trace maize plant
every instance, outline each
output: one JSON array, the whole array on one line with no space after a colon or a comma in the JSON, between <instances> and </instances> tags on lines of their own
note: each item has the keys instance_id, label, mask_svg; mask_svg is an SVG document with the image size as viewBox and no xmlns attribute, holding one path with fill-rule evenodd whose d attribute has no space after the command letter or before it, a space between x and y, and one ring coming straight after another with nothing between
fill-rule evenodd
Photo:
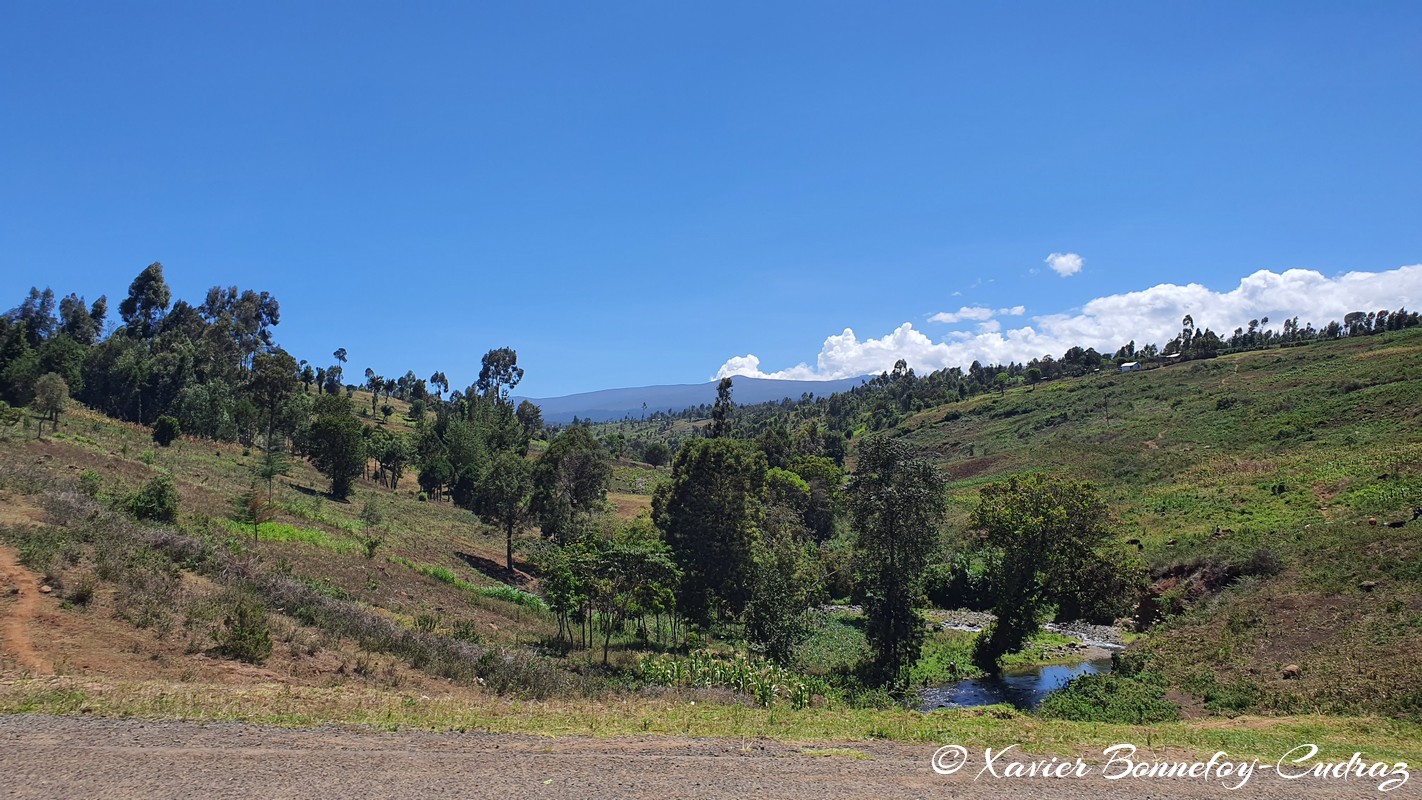
<instances>
[{"instance_id":1,"label":"maize plant","mask_svg":"<svg viewBox=\"0 0 1422 800\"><path fill-rule=\"evenodd\" d=\"M640 676L647 684L672 687L725 688L754 696L759 706L769 707L779 698L788 701L794 709L808 707L815 695L827 695L830 689L824 681L799 675L773 663L751 660L742 654L730 659L719 658L704 652L696 652L687 656L651 655L644 657L639 665Z\"/></svg>"}]
</instances>

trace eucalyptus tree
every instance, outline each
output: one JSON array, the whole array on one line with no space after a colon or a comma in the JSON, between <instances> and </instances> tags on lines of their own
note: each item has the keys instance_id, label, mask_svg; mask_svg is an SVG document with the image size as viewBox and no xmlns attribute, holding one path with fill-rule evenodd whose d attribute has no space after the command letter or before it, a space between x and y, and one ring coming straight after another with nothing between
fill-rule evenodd
<instances>
[{"instance_id":1,"label":"eucalyptus tree","mask_svg":"<svg viewBox=\"0 0 1422 800\"><path fill-rule=\"evenodd\" d=\"M930 461L913 455L904 443L881 436L871 436L860 442L857 463L846 490L855 539L858 571L865 595L866 633L873 651L876 678L895 690L903 690L907 668L917 660L924 633L924 623L918 612L923 576L937 547L939 526L946 509L945 480Z\"/></svg>"}]
</instances>

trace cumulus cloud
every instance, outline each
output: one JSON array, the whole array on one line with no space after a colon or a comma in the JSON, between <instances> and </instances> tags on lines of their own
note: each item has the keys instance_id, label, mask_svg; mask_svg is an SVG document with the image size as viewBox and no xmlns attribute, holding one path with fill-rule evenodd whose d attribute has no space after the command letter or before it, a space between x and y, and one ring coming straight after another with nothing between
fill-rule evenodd
<instances>
[{"instance_id":1,"label":"cumulus cloud","mask_svg":"<svg viewBox=\"0 0 1422 800\"><path fill-rule=\"evenodd\" d=\"M1422 264L1381 272L1353 272L1330 278L1314 270L1258 271L1227 291L1215 291L1199 284L1161 284L1143 290L1097 298L1072 312L1032 317L1032 324L1003 331L995 315L1019 315L1026 310L1019 307L991 312L982 318L955 316L959 319L979 322L977 332L955 331L936 341L906 322L882 337L860 340L852 329L827 337L813 366L803 362L787 369L765 372L754 354L730 358L717 372L715 378L733 375L802 380L826 380L882 373L902 357L918 372L968 365L975 360L985 363L1023 362L1049 354L1056 358L1074 345L1112 352L1128 341L1163 344L1178 335L1183 317L1189 313L1198 327L1208 327L1225 337L1254 319L1270 318L1269 328L1277 329L1286 317L1321 326L1350 312L1422 307ZM976 305L951 313L957 316Z\"/></svg>"},{"instance_id":2,"label":"cumulus cloud","mask_svg":"<svg viewBox=\"0 0 1422 800\"><path fill-rule=\"evenodd\" d=\"M1076 253L1054 253L1045 258L1045 263L1060 276L1067 277L1080 272L1084 264L1084 259Z\"/></svg>"}]
</instances>

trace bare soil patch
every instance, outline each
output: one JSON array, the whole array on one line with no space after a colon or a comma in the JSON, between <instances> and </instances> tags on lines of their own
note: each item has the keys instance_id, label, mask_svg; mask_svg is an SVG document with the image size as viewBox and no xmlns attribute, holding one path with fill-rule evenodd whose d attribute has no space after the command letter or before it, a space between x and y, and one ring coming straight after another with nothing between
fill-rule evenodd
<instances>
[{"instance_id":1,"label":"bare soil patch","mask_svg":"<svg viewBox=\"0 0 1422 800\"><path fill-rule=\"evenodd\" d=\"M20 566L15 551L9 548L0 547L0 591L5 597L0 606L4 608L4 620L0 627L6 655L11 656L22 669L46 675L52 671L51 664L36 651L30 633L30 625L39 613L42 595L40 577Z\"/></svg>"}]
</instances>

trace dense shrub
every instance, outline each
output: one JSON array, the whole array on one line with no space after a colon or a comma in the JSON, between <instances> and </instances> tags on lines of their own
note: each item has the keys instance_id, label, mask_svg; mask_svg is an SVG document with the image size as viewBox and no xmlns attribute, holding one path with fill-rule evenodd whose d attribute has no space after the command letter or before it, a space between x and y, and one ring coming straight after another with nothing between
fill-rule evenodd
<instances>
[{"instance_id":1,"label":"dense shrub","mask_svg":"<svg viewBox=\"0 0 1422 800\"><path fill-rule=\"evenodd\" d=\"M1040 716L1083 722L1138 724L1174 720L1178 718L1179 709L1164 698L1164 687L1146 672L1135 677L1115 674L1091 674L1078 676L1061 689L1048 696L1038 709Z\"/></svg>"},{"instance_id":2,"label":"dense shrub","mask_svg":"<svg viewBox=\"0 0 1422 800\"><path fill-rule=\"evenodd\" d=\"M162 447L168 447L181 433L181 427L178 419L169 415L162 415L156 421L153 428L152 437L155 443Z\"/></svg>"},{"instance_id":3,"label":"dense shrub","mask_svg":"<svg viewBox=\"0 0 1422 800\"><path fill-rule=\"evenodd\" d=\"M179 496L170 474L160 473L149 481L127 500L126 509L135 519L171 523L176 521L179 502Z\"/></svg>"},{"instance_id":4,"label":"dense shrub","mask_svg":"<svg viewBox=\"0 0 1422 800\"><path fill-rule=\"evenodd\" d=\"M103 479L101 475L95 471L86 469L79 475L79 488L81 493L90 498L96 498L102 489L103 483Z\"/></svg>"},{"instance_id":5,"label":"dense shrub","mask_svg":"<svg viewBox=\"0 0 1422 800\"><path fill-rule=\"evenodd\" d=\"M88 607L93 600L97 584L95 577L92 573L85 573L75 580L66 593L66 600L71 604L82 607Z\"/></svg>"},{"instance_id":6,"label":"dense shrub","mask_svg":"<svg viewBox=\"0 0 1422 800\"><path fill-rule=\"evenodd\" d=\"M667 445L661 442L654 442L646 446L643 455L643 460L647 463L654 467L660 466L668 462L670 458L670 451Z\"/></svg>"},{"instance_id":7,"label":"dense shrub","mask_svg":"<svg viewBox=\"0 0 1422 800\"><path fill-rule=\"evenodd\" d=\"M264 608L256 598L246 593L239 593L233 598L231 607L213 637L217 644L217 651L226 657L255 664L263 663L272 653L271 633Z\"/></svg>"}]
</instances>

